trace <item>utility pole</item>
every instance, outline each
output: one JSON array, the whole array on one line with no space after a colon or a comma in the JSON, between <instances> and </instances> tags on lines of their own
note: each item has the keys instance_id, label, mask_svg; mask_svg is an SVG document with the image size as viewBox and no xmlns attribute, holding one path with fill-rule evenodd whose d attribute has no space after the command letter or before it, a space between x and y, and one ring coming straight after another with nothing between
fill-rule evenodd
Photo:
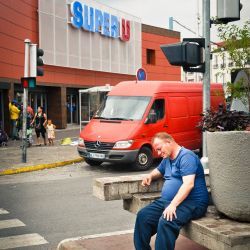
<instances>
[{"instance_id":1,"label":"utility pole","mask_svg":"<svg viewBox=\"0 0 250 250\"><path fill-rule=\"evenodd\" d=\"M26 163L27 161L27 110L28 92L28 88L23 88L23 112L22 131L22 162ZM31 41L29 39L25 39L24 44L25 42L25 53L24 72L24 77L29 77L29 49Z\"/></svg>"},{"instance_id":2,"label":"utility pole","mask_svg":"<svg viewBox=\"0 0 250 250\"><path fill-rule=\"evenodd\" d=\"M210 50L211 52L210 43L210 0L203 0L203 36L205 39L205 71L203 77L203 114L206 114L209 109L210 111ZM202 144L203 151L203 155L201 159L202 164L204 168L204 169L208 168L207 144L207 138L206 133L208 132L203 132L202 136L203 146Z\"/></svg>"},{"instance_id":3,"label":"utility pole","mask_svg":"<svg viewBox=\"0 0 250 250\"><path fill-rule=\"evenodd\" d=\"M200 10L199 5L200 7L199 2L201 0L197 0L197 27L196 36L199 37L200 37ZM195 74L195 82L198 82L200 73L197 72L193 74Z\"/></svg>"}]
</instances>

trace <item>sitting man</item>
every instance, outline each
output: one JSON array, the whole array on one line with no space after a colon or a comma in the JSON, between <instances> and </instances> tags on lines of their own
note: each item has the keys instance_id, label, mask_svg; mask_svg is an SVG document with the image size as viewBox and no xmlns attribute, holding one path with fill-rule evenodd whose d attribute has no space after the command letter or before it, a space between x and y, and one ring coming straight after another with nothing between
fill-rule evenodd
<instances>
[{"instance_id":1,"label":"sitting man","mask_svg":"<svg viewBox=\"0 0 250 250\"><path fill-rule=\"evenodd\" d=\"M160 198L138 212L135 226L134 239L134 243L136 250L146 250L151 249L150 244L150 240L153 235L157 233L155 244L155 250L174 250L176 240L179 234L180 229L191 220L202 217L206 212L209 200L203 168L199 159L193 152L177 144L171 135L164 132L160 132L155 135L152 140L152 144L158 155L163 158L159 166L144 178L142 182L143 186L150 185L153 180L163 177L165 179Z\"/></svg>"}]
</instances>

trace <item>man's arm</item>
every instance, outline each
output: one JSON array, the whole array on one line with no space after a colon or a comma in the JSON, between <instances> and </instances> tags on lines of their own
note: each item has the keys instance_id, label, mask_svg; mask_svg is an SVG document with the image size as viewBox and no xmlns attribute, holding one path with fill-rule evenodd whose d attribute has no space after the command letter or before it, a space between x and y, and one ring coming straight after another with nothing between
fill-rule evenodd
<instances>
[{"instance_id":1,"label":"man's arm","mask_svg":"<svg viewBox=\"0 0 250 250\"><path fill-rule=\"evenodd\" d=\"M160 171L156 168L154 170L143 179L141 185L144 186L149 186L151 184L152 180L155 180L161 177L162 177L162 175Z\"/></svg>"},{"instance_id":2,"label":"man's arm","mask_svg":"<svg viewBox=\"0 0 250 250\"><path fill-rule=\"evenodd\" d=\"M181 204L182 201L185 200L193 188L194 187L195 175L196 174L192 175L182 176L183 183L179 189L173 200L171 202L169 206L165 209L162 216L168 220L172 221L173 217L177 218L176 213L176 209L179 204Z\"/></svg>"}]
</instances>

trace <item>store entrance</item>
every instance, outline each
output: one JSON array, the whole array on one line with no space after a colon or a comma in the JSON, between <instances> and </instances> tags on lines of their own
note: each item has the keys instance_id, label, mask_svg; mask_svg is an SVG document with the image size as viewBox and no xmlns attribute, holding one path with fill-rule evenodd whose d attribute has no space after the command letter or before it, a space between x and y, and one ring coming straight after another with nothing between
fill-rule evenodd
<instances>
[{"instance_id":1,"label":"store entrance","mask_svg":"<svg viewBox=\"0 0 250 250\"><path fill-rule=\"evenodd\" d=\"M28 101L30 106L33 108L34 112L37 112L38 107L40 106L44 108L44 112L47 113L47 97L46 93L36 93L30 92L29 95L29 99Z\"/></svg>"},{"instance_id":2,"label":"store entrance","mask_svg":"<svg viewBox=\"0 0 250 250\"><path fill-rule=\"evenodd\" d=\"M78 123L78 96L75 94L67 94L67 123L70 124L74 124Z\"/></svg>"}]
</instances>

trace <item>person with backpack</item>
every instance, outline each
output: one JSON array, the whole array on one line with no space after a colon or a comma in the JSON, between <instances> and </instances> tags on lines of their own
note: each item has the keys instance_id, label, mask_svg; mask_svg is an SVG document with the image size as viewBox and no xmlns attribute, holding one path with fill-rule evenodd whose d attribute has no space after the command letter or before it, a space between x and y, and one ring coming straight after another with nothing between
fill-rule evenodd
<instances>
[{"instance_id":1,"label":"person with backpack","mask_svg":"<svg viewBox=\"0 0 250 250\"><path fill-rule=\"evenodd\" d=\"M44 141L44 145L47 145L46 140L46 135L45 137L46 132L46 129L47 117L43 110L43 107L39 106L38 109L37 113L36 113L32 122L31 121L31 125L34 124L35 124L35 129L37 140L37 146L41 146L40 135L42 136Z\"/></svg>"}]
</instances>

